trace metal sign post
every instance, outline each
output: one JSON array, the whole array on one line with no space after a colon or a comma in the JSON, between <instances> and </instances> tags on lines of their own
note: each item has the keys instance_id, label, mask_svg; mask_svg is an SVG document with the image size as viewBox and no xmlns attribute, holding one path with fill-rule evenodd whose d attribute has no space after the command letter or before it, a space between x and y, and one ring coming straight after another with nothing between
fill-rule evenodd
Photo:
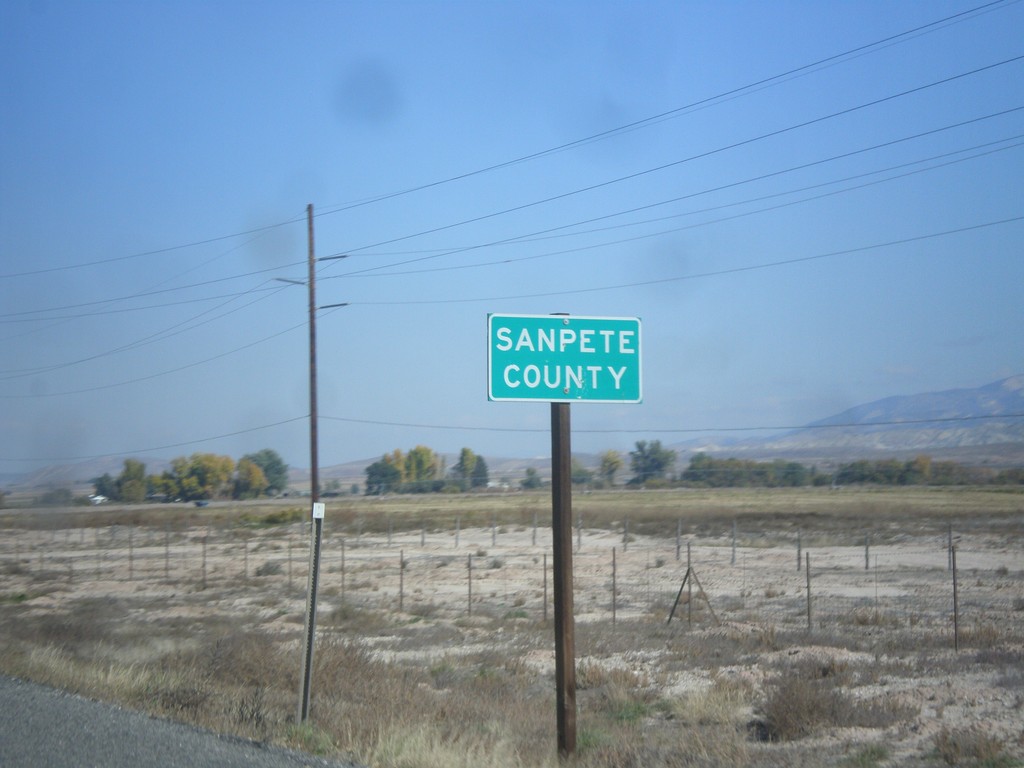
<instances>
[{"instance_id":1,"label":"metal sign post","mask_svg":"<svg viewBox=\"0 0 1024 768\"><path fill-rule=\"evenodd\" d=\"M572 538L571 448L570 405L566 403L551 403L552 476L552 506L554 614L557 725L558 752L563 759L574 753L576 746L576 707Z\"/></svg>"},{"instance_id":2,"label":"metal sign post","mask_svg":"<svg viewBox=\"0 0 1024 768\"><path fill-rule=\"evenodd\" d=\"M488 399L495 401L548 401L551 409L553 570L557 740L559 757L565 759L575 753L577 741L572 546L572 502L570 402L641 403L640 326L639 319L553 315L487 315L488 336Z\"/></svg>"}]
</instances>

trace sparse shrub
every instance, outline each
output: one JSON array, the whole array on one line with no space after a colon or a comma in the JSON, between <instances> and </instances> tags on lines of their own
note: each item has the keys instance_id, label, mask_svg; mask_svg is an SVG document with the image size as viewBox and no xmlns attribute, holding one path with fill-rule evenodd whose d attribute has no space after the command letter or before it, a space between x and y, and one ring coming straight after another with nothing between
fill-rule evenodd
<instances>
[{"instance_id":1,"label":"sparse shrub","mask_svg":"<svg viewBox=\"0 0 1024 768\"><path fill-rule=\"evenodd\" d=\"M256 576L261 577L275 575L280 575L283 571L281 564L275 561L269 561L255 569Z\"/></svg>"},{"instance_id":2,"label":"sparse shrub","mask_svg":"<svg viewBox=\"0 0 1024 768\"><path fill-rule=\"evenodd\" d=\"M820 726L837 720L843 710L847 708L848 702L834 687L821 681L786 675L775 679L768 687L767 697L762 709L764 716L764 741L785 741L798 739L809 735Z\"/></svg>"},{"instance_id":3,"label":"sparse shrub","mask_svg":"<svg viewBox=\"0 0 1024 768\"><path fill-rule=\"evenodd\" d=\"M840 765L844 768L873 768L889 758L889 751L883 744L871 744L866 746L844 759Z\"/></svg>"},{"instance_id":4,"label":"sparse shrub","mask_svg":"<svg viewBox=\"0 0 1024 768\"><path fill-rule=\"evenodd\" d=\"M818 727L831 726L882 728L917 715L919 708L892 697L867 700L855 700L839 687L850 680L852 673L847 665L831 659L824 663L808 663L782 674L767 684L767 695L762 710L764 715L763 738L769 741L785 741L798 739L811 735Z\"/></svg>"},{"instance_id":5,"label":"sparse shrub","mask_svg":"<svg viewBox=\"0 0 1024 768\"><path fill-rule=\"evenodd\" d=\"M976 725L968 728L952 729L944 726L934 738L934 750L937 757L949 766L976 766L980 768L995 768L1008 767L1018 763L1005 753L1003 742Z\"/></svg>"}]
</instances>

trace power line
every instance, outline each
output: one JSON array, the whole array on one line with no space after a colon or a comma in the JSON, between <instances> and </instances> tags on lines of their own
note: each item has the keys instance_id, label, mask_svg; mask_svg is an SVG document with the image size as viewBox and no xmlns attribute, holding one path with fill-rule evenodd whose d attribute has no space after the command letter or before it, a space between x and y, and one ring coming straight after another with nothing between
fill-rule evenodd
<instances>
[{"instance_id":1,"label":"power line","mask_svg":"<svg viewBox=\"0 0 1024 768\"><path fill-rule=\"evenodd\" d=\"M692 280L760 270L853 254L881 248L907 244L1020 221L1024 219L1023 215L948 230L819 254L764 263L651 280L586 288L528 294L451 299L349 302L353 305L376 306L415 305L471 303L562 296L616 290Z\"/></svg>"},{"instance_id":2,"label":"power line","mask_svg":"<svg viewBox=\"0 0 1024 768\"><path fill-rule=\"evenodd\" d=\"M231 295L229 299L214 307L147 336L117 347L74 360L35 368L0 371L0 381L16 379L67 368L123 352L130 351L146 345L159 342L203 326L234 313L243 310L280 292L284 288L273 288L263 289L258 287L248 291ZM269 292L243 305L198 322L199 318L223 308L238 298L260 290Z\"/></svg>"},{"instance_id":3,"label":"power line","mask_svg":"<svg viewBox=\"0 0 1024 768\"><path fill-rule=\"evenodd\" d=\"M586 230L558 235L554 233L714 193L798 171L953 129L1024 110L1024 105L1013 108L852 151L776 171L663 200L521 235L469 246L431 251L428 255L340 274L327 276L323 279L335 279L351 277L387 276L476 267L480 265L460 265L429 270L394 272L373 275L369 273L500 245L517 244L555 237L576 236L602 230ZM984 144L853 176L759 197L700 210L681 213L661 218L623 224L617 227L632 226L742 205L806 191L937 159L1016 139L1019 135ZM503 264L512 261L535 259L537 255L493 262Z\"/></svg>"},{"instance_id":4,"label":"power line","mask_svg":"<svg viewBox=\"0 0 1024 768\"><path fill-rule=\"evenodd\" d=\"M720 93L631 122L539 151L442 179L412 187L321 210L315 216L326 216L473 177L606 139L741 96L746 92L755 92L784 81L864 55L876 48L888 47L905 38L915 37L997 10L999 6L1011 4L1004 0L994 0L912 28ZM66 265L62 265L0 274L0 280L80 269L158 255L268 231L304 221L304 214L286 220L229 234L200 239L175 245L113 257Z\"/></svg>"},{"instance_id":5,"label":"power line","mask_svg":"<svg viewBox=\"0 0 1024 768\"><path fill-rule=\"evenodd\" d=\"M0 399L29 399L41 397L55 397L99 391L142 382L190 369L237 353L274 339L298 329L307 327L304 322L249 343L209 357L170 369L124 381L66 391L15 395L0 395Z\"/></svg>"},{"instance_id":6,"label":"power line","mask_svg":"<svg viewBox=\"0 0 1024 768\"><path fill-rule=\"evenodd\" d=\"M722 433L837 429L842 428L869 428L873 427L955 423L988 420L1011 420L1024 418L1024 413L953 417L941 417L930 419L891 420L860 423L855 422L823 424L725 427L673 428L591 429L573 427L573 433L600 434L663 434ZM455 431L471 431L509 433L546 433L550 431L549 427L538 428L449 425L397 422L321 415L320 419L365 425Z\"/></svg>"},{"instance_id":7,"label":"power line","mask_svg":"<svg viewBox=\"0 0 1024 768\"><path fill-rule=\"evenodd\" d=\"M638 120L540 151L521 156L517 158L420 185L333 207L329 207L315 215L326 216L463 180L586 145L660 122L690 112L739 97L748 91L754 92L764 89L774 83L786 81L826 66L832 66L844 59L851 59L864 55L873 48L888 47L900 39L924 34L942 26L961 22L970 16L990 12L1003 3L1003 0L995 0L932 22L848 50L718 94Z\"/></svg>"},{"instance_id":8,"label":"power line","mask_svg":"<svg viewBox=\"0 0 1024 768\"><path fill-rule=\"evenodd\" d=\"M146 448L83 456L45 457L31 459L15 458L0 458L3 462L34 463L45 461L82 461L138 454L150 453L155 451L176 448L219 440L268 429L299 421L305 421L309 416L303 415L268 424L262 425L224 434Z\"/></svg>"},{"instance_id":9,"label":"power line","mask_svg":"<svg viewBox=\"0 0 1024 768\"><path fill-rule=\"evenodd\" d=\"M350 254L449 230L532 208L617 184L742 147L866 109L1000 67L1023 60L1024 54L967 71L825 115L761 134L756 136L636 172L547 197L496 211L371 244L345 249ZM384 265L366 268L360 271L371 271L388 267Z\"/></svg>"},{"instance_id":10,"label":"power line","mask_svg":"<svg viewBox=\"0 0 1024 768\"><path fill-rule=\"evenodd\" d=\"M201 287L265 274L271 272L279 271L295 265L295 263L287 264L246 273L213 279L175 288L166 288L141 292L124 296L53 307L0 314L0 323L6 318L16 318L34 315L42 315L46 313L94 306L116 302L126 301ZM39 319L53 319L48 316Z\"/></svg>"},{"instance_id":11,"label":"power line","mask_svg":"<svg viewBox=\"0 0 1024 768\"><path fill-rule=\"evenodd\" d=\"M295 223L304 219L299 218L233 233L194 241L177 245L114 257L75 264L48 267L13 273L0 274L0 279L8 279L73 270L131 260L148 256L158 255L194 247L210 244L248 235L261 233Z\"/></svg>"},{"instance_id":12,"label":"power line","mask_svg":"<svg viewBox=\"0 0 1024 768\"><path fill-rule=\"evenodd\" d=\"M864 423L838 423L830 424L681 428L594 429L574 428L574 433L587 434L677 434L812 430L822 430L848 428L864 429L883 426L910 426L930 424L964 423L991 420L1009 421L1024 418L1024 413L1008 413L925 419L875 421ZM223 434L145 448L79 456L40 457L31 459L17 458L0 458L3 462L34 463L42 461L80 461L147 453L215 441L306 420L308 415L300 415L272 423L261 425ZM325 415L320 414L320 419L363 425L451 431L464 431L502 433L548 433L550 428L501 427L400 422L351 418Z\"/></svg>"}]
</instances>

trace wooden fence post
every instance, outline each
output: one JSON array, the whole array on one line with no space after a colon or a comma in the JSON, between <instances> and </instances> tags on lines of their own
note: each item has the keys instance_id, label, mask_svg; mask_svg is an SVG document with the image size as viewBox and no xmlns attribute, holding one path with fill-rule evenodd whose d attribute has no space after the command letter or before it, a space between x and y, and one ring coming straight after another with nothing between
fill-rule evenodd
<instances>
[{"instance_id":1,"label":"wooden fence post","mask_svg":"<svg viewBox=\"0 0 1024 768\"><path fill-rule=\"evenodd\" d=\"M616 623L617 591L616 549L613 546L612 553L612 620L614 626Z\"/></svg>"},{"instance_id":2,"label":"wooden fence post","mask_svg":"<svg viewBox=\"0 0 1024 768\"><path fill-rule=\"evenodd\" d=\"M805 576L806 574L807 606L807 631L812 632L812 606L811 583L811 574L809 553L806 553Z\"/></svg>"},{"instance_id":3,"label":"wooden fence post","mask_svg":"<svg viewBox=\"0 0 1024 768\"><path fill-rule=\"evenodd\" d=\"M958 592L958 576L956 556L956 549L955 545L950 549L951 555L953 582L953 607L954 629L954 647L955 651L959 652L959 615Z\"/></svg>"}]
</instances>

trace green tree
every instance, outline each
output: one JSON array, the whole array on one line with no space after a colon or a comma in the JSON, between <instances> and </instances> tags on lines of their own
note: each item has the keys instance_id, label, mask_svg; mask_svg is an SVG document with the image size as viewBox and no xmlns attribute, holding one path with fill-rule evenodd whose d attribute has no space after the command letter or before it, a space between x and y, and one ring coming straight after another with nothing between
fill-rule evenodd
<instances>
[{"instance_id":1,"label":"green tree","mask_svg":"<svg viewBox=\"0 0 1024 768\"><path fill-rule=\"evenodd\" d=\"M521 487L528 490L540 488L542 485L542 481L536 469L532 467L527 467L525 478L521 482Z\"/></svg>"},{"instance_id":2,"label":"green tree","mask_svg":"<svg viewBox=\"0 0 1024 768\"><path fill-rule=\"evenodd\" d=\"M243 456L239 462L249 460L261 469L266 480L267 485L266 489L267 493L277 494L286 490L288 485L288 466L277 452L272 449L266 448L254 453Z\"/></svg>"},{"instance_id":3,"label":"green tree","mask_svg":"<svg viewBox=\"0 0 1024 768\"><path fill-rule=\"evenodd\" d=\"M145 500L147 492L147 480L145 472L145 464L135 459L125 459L124 467L116 482L117 490L117 499L127 503L140 503Z\"/></svg>"},{"instance_id":4,"label":"green tree","mask_svg":"<svg viewBox=\"0 0 1024 768\"><path fill-rule=\"evenodd\" d=\"M441 462L433 450L425 446L419 445L405 454L403 479L407 490L414 492L426 492L432 490L435 482L439 476Z\"/></svg>"},{"instance_id":5,"label":"green tree","mask_svg":"<svg viewBox=\"0 0 1024 768\"><path fill-rule=\"evenodd\" d=\"M452 474L458 484L463 491L468 490L472 485L473 474L478 458L476 454L468 447L463 447L460 452L459 460L452 469Z\"/></svg>"},{"instance_id":6,"label":"green tree","mask_svg":"<svg viewBox=\"0 0 1024 768\"><path fill-rule=\"evenodd\" d=\"M242 458L237 465L233 490L233 499L254 499L262 495L268 489L268 482L262 469L257 463L248 458Z\"/></svg>"},{"instance_id":7,"label":"green tree","mask_svg":"<svg viewBox=\"0 0 1024 768\"><path fill-rule=\"evenodd\" d=\"M594 473L584 465L577 458L572 458L571 465L571 483L577 485L586 485L592 482L594 477Z\"/></svg>"},{"instance_id":8,"label":"green tree","mask_svg":"<svg viewBox=\"0 0 1024 768\"><path fill-rule=\"evenodd\" d=\"M634 476L631 480L630 484L641 485L653 479L664 479L670 472L676 460L676 451L669 449L663 448L659 439L649 442L645 441L637 441L635 450L630 452L631 466Z\"/></svg>"},{"instance_id":9,"label":"green tree","mask_svg":"<svg viewBox=\"0 0 1024 768\"><path fill-rule=\"evenodd\" d=\"M615 475L620 471L623 465L623 461L621 455L616 451L612 450L608 450L600 455L600 464L598 472L603 482L607 484L609 487L614 486Z\"/></svg>"},{"instance_id":10,"label":"green tree","mask_svg":"<svg viewBox=\"0 0 1024 768\"><path fill-rule=\"evenodd\" d=\"M209 499L228 495L231 490L231 482L234 469L234 462L230 457L207 453L194 453L190 458L179 457L172 460L170 471L166 472L154 484L171 499L178 498L186 501Z\"/></svg>"},{"instance_id":11,"label":"green tree","mask_svg":"<svg viewBox=\"0 0 1024 768\"><path fill-rule=\"evenodd\" d=\"M489 474L487 464L483 456L477 455L471 475L470 483L472 488L486 488L489 483Z\"/></svg>"},{"instance_id":12,"label":"green tree","mask_svg":"<svg viewBox=\"0 0 1024 768\"><path fill-rule=\"evenodd\" d=\"M382 459L368 466L365 470L366 477L365 496L380 495L398 490L402 481L402 472L396 465L392 456L384 455Z\"/></svg>"},{"instance_id":13,"label":"green tree","mask_svg":"<svg viewBox=\"0 0 1024 768\"><path fill-rule=\"evenodd\" d=\"M112 477L109 473L105 473L100 477L92 479L95 495L102 496L115 501L118 497L118 488L116 479Z\"/></svg>"}]
</instances>

